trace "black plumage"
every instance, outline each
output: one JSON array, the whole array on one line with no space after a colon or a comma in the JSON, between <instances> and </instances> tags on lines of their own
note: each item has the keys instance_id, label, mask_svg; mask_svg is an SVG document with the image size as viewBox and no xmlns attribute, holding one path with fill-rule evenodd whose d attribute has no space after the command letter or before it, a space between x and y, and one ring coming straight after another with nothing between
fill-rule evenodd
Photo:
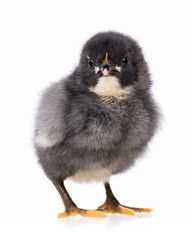
<instances>
[{"instance_id":1,"label":"black plumage","mask_svg":"<svg viewBox=\"0 0 192 240\"><path fill-rule=\"evenodd\" d=\"M113 195L108 182L110 176L124 171L131 167L135 161L145 150L148 144L155 132L158 122L158 110L150 92L151 82L147 64L144 59L141 49L136 41L129 37L119 33L113 32L106 32L97 34L87 41L82 50L79 64L72 73L67 77L58 82L54 83L46 89L41 99L36 118L34 143L39 162L44 170L49 179L51 179L59 192L65 205L65 212L58 216L62 217L79 214L85 216L105 216L106 211L124 213L133 215L135 211L150 211L150 209L129 209L118 202ZM65 189L63 181L68 178L81 182L86 181L101 181L105 182L107 197L105 204L100 206L98 210L89 211L78 209Z\"/></svg>"}]
</instances>

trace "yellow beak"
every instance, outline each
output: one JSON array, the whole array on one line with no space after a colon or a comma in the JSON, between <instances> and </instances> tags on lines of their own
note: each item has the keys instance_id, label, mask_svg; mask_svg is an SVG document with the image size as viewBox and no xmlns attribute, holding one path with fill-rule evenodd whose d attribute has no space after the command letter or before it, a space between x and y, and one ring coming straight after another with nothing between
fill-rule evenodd
<instances>
[{"instance_id":1,"label":"yellow beak","mask_svg":"<svg viewBox=\"0 0 192 240\"><path fill-rule=\"evenodd\" d=\"M105 68L104 69L102 72L104 76L110 75L109 74L109 70Z\"/></svg>"}]
</instances>

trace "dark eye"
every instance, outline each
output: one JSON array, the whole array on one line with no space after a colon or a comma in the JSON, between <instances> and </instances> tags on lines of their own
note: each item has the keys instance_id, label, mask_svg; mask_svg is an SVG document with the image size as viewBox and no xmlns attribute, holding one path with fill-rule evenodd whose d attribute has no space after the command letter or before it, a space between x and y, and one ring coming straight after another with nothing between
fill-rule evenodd
<instances>
[{"instance_id":1,"label":"dark eye","mask_svg":"<svg viewBox=\"0 0 192 240\"><path fill-rule=\"evenodd\" d=\"M90 58L88 63L90 68L93 69L94 68L94 64L93 60L90 60Z\"/></svg>"},{"instance_id":2,"label":"dark eye","mask_svg":"<svg viewBox=\"0 0 192 240\"><path fill-rule=\"evenodd\" d=\"M128 58L126 56L123 60L122 58L122 67L126 67L128 64Z\"/></svg>"}]
</instances>

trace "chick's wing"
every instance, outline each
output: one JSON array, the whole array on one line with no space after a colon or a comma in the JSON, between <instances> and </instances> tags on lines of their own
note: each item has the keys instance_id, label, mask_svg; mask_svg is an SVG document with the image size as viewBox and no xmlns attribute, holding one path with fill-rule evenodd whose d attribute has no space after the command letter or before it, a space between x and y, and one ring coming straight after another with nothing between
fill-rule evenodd
<instances>
[{"instance_id":1,"label":"chick's wing","mask_svg":"<svg viewBox=\"0 0 192 240\"><path fill-rule=\"evenodd\" d=\"M41 99L37 113L35 128L35 144L36 144L41 147L51 147L60 142L64 140L65 136L65 118L64 116L65 112L65 108L67 100L67 94L65 88L65 81L61 81L53 84L46 89L43 94Z\"/></svg>"}]
</instances>

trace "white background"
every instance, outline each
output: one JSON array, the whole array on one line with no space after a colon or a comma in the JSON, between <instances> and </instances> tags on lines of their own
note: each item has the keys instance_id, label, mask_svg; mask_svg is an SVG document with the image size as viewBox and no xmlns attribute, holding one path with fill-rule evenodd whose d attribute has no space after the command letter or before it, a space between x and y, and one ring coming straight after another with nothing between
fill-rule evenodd
<instances>
[{"instance_id":1,"label":"white background","mask_svg":"<svg viewBox=\"0 0 192 240\"><path fill-rule=\"evenodd\" d=\"M65 237L91 239L141 239L191 239L192 211L192 196L191 192L192 174L192 160L191 147L192 139L191 114L192 96L191 92L192 84L192 41L191 26L192 18L190 0L142 1L105 0L89 1L85 0L77 1L48 1L37 0L29 1L8 1L0 1L0 140L1 151L0 166L0 239L67 239ZM153 81L153 87L152 91L161 109L164 116L159 132L153 140L145 157L137 161L135 167L125 173L111 178L111 186L119 201L130 206L141 207L150 207L155 210L151 216L130 217L115 215L102 219L72 217L58 221L56 215L64 209L59 195L51 183L45 176L37 162L32 145L34 116L41 91L51 83L70 73L78 62L81 49L85 41L95 33L107 30L114 30L128 34L135 38L141 45L149 65ZM93 209L102 204L105 198L104 188L101 183L77 184L70 182L65 182L70 194L79 207Z\"/></svg>"}]
</instances>

